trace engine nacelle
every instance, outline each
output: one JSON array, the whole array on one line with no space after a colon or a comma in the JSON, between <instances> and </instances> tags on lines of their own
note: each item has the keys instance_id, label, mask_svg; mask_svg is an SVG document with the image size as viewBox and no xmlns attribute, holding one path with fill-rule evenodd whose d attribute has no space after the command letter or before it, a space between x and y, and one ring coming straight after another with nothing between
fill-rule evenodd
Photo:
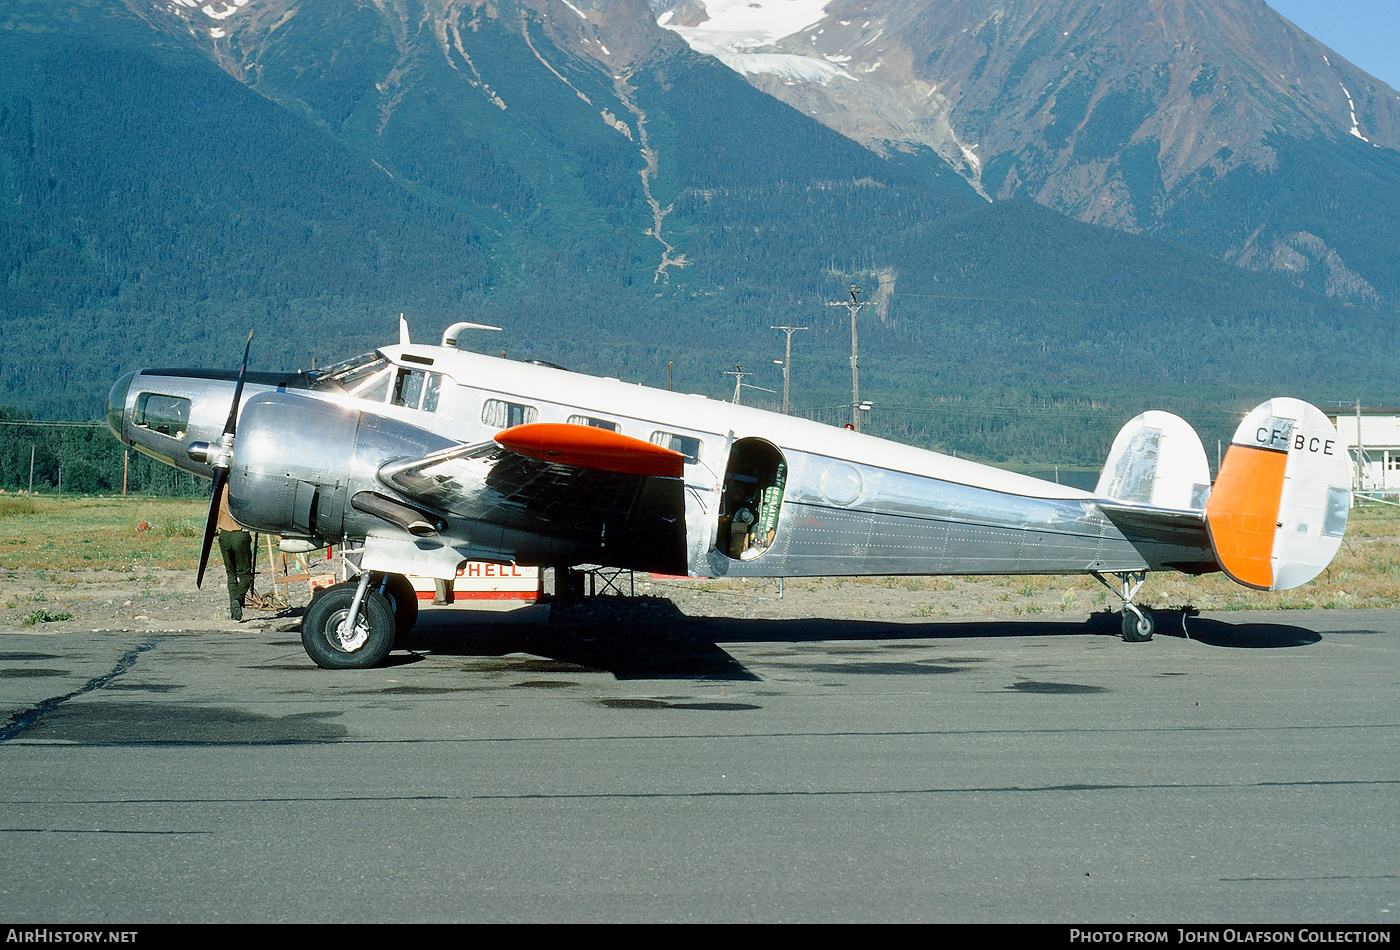
<instances>
[{"instance_id":1,"label":"engine nacelle","mask_svg":"<svg viewBox=\"0 0 1400 950\"><path fill-rule=\"evenodd\" d=\"M245 403L238 425L237 440L229 480L229 511L240 524L265 533L335 542L345 537L362 538L373 526L382 526L386 517L379 507L393 512L391 494L375 475L384 462L399 458L415 458L457 443L412 425L337 403L291 393L277 392L258 395ZM372 492L389 504L358 506L350 502L359 492Z\"/></svg>"}]
</instances>

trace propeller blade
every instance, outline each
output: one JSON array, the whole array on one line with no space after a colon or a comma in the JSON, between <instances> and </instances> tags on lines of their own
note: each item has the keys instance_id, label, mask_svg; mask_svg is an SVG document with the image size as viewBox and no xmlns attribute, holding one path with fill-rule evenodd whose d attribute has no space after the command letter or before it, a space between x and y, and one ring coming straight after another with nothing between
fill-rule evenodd
<instances>
[{"instance_id":1,"label":"propeller blade","mask_svg":"<svg viewBox=\"0 0 1400 950\"><path fill-rule=\"evenodd\" d=\"M213 473L213 486L203 539L197 575L197 588L201 588L219 518L220 500L228 478L228 468L214 468Z\"/></svg>"},{"instance_id":2,"label":"propeller blade","mask_svg":"<svg viewBox=\"0 0 1400 950\"><path fill-rule=\"evenodd\" d=\"M223 464L214 464L211 499L206 521L196 581L197 588L201 588L219 518L220 501L229 476L227 458ZM224 437L232 436L235 432L238 410L245 381L253 333L250 329L228 417L223 432ZM232 440L227 438L222 442L226 449L232 447Z\"/></svg>"},{"instance_id":3,"label":"propeller blade","mask_svg":"<svg viewBox=\"0 0 1400 950\"><path fill-rule=\"evenodd\" d=\"M230 434L235 431L236 421L239 404L245 380L253 331L249 331L242 362L228 418L223 433Z\"/></svg>"}]
</instances>

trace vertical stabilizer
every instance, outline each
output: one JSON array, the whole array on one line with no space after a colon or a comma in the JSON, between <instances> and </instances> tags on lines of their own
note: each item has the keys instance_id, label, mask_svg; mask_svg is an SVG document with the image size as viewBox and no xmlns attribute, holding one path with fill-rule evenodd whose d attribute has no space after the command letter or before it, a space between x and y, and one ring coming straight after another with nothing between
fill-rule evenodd
<instances>
[{"instance_id":1,"label":"vertical stabilizer","mask_svg":"<svg viewBox=\"0 0 1400 950\"><path fill-rule=\"evenodd\" d=\"M1186 421L1168 412L1152 410L1131 419L1117 435L1097 485L1096 494L1105 499L1159 508L1199 511L1204 508L1210 488L1209 464L1198 435Z\"/></svg>"},{"instance_id":2,"label":"vertical stabilizer","mask_svg":"<svg viewBox=\"0 0 1400 950\"><path fill-rule=\"evenodd\" d=\"M1206 519L1214 551L1224 571L1238 583L1261 590L1280 590L1296 587L1316 577L1331 561L1340 546L1350 505L1350 463L1330 422L1320 410L1301 400L1282 397L1267 401L1248 414L1233 437L1206 508Z\"/></svg>"}]
</instances>

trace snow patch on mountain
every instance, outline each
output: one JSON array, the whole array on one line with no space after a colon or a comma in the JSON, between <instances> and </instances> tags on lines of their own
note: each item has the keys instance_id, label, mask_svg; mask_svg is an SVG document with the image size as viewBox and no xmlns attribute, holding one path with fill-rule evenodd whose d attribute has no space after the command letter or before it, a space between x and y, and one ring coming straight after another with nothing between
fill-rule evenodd
<instances>
[{"instance_id":1,"label":"snow patch on mountain","mask_svg":"<svg viewBox=\"0 0 1400 950\"><path fill-rule=\"evenodd\" d=\"M680 35L694 51L717 58L736 72L748 75L771 75L787 81L826 84L839 77L854 79L832 56L824 60L798 54L765 50L784 38L801 32L821 22L831 0L692 0L688 16L677 18L674 10L665 10L658 19L659 25Z\"/></svg>"},{"instance_id":2,"label":"snow patch on mountain","mask_svg":"<svg viewBox=\"0 0 1400 950\"><path fill-rule=\"evenodd\" d=\"M837 77L856 79L838 65L795 54L767 53L718 53L714 55L733 70L746 74L768 74L792 81L825 84Z\"/></svg>"},{"instance_id":3,"label":"snow patch on mountain","mask_svg":"<svg viewBox=\"0 0 1400 950\"><path fill-rule=\"evenodd\" d=\"M214 4L204 4L198 8L208 17L215 20L223 20L237 13L248 4L249 0L225 0L219 4L220 9L215 9ZM195 8L198 4L192 0L175 0L179 5L191 8Z\"/></svg>"},{"instance_id":4,"label":"snow patch on mountain","mask_svg":"<svg viewBox=\"0 0 1400 950\"><path fill-rule=\"evenodd\" d=\"M703 9L708 19L695 26L659 24L678 33L697 51L715 55L748 51L770 45L821 21L831 0L696 0L696 5Z\"/></svg>"},{"instance_id":5,"label":"snow patch on mountain","mask_svg":"<svg viewBox=\"0 0 1400 950\"><path fill-rule=\"evenodd\" d=\"M1357 120L1355 105L1351 95L1344 84L1339 83L1347 100L1350 114L1351 127L1348 133L1364 142L1369 142L1370 140L1360 132Z\"/></svg>"},{"instance_id":6,"label":"snow patch on mountain","mask_svg":"<svg viewBox=\"0 0 1400 950\"><path fill-rule=\"evenodd\" d=\"M165 9L189 22L187 16L183 14L181 8L185 11L203 13L205 17L217 22L225 20L243 11L251 0L222 0L218 3L209 3L198 0L171 0L170 5ZM213 27L208 30L208 35L215 39L224 38L228 33L223 27Z\"/></svg>"}]
</instances>

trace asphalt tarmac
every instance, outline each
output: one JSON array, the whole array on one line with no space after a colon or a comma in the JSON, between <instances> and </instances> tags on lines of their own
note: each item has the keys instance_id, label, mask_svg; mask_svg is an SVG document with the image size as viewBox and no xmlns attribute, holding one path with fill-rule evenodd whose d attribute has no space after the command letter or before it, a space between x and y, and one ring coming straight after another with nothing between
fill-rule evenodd
<instances>
[{"instance_id":1,"label":"asphalt tarmac","mask_svg":"<svg viewBox=\"0 0 1400 950\"><path fill-rule=\"evenodd\" d=\"M542 607L480 623L430 613L387 668L331 673L310 664L294 631L81 633L0 632L0 920L8 924L313 921L897 921L1105 923L1394 923L1400 900L1400 610L1241 612L1191 617L1163 613L1151 643L1125 644L1105 618L976 623L695 619L657 601L618 620L540 623Z\"/></svg>"}]
</instances>

